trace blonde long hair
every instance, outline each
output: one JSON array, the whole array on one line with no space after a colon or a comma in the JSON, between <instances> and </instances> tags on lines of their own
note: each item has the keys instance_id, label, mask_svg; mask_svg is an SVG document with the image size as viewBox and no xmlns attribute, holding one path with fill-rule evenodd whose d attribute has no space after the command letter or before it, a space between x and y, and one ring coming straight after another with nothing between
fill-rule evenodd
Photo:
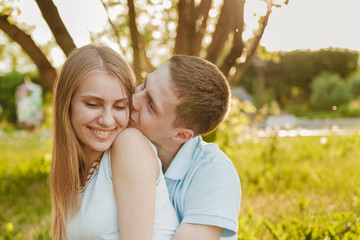
<instances>
[{"instance_id":1,"label":"blonde long hair","mask_svg":"<svg viewBox=\"0 0 360 240\"><path fill-rule=\"evenodd\" d=\"M128 97L130 106L132 103L132 95L135 88L136 81L135 76L131 68L121 56L109 47L92 45L88 45L73 51L64 64L54 86L54 102L53 109L54 133L53 154L49 182L52 207L52 224L51 233L52 239L57 240L66 238L66 220L70 220L73 216L78 205L78 191L80 188L80 183L84 176L83 163L84 160L80 144L71 125L70 116L70 105L72 96L81 81L92 73L100 71L111 74L121 82Z\"/></svg>"}]
</instances>

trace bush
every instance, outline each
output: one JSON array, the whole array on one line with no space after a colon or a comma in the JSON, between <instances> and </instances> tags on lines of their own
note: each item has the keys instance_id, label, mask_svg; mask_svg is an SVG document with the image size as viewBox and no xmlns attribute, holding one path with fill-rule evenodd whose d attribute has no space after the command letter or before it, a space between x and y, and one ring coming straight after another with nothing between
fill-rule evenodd
<instances>
[{"instance_id":1,"label":"bush","mask_svg":"<svg viewBox=\"0 0 360 240\"><path fill-rule=\"evenodd\" d=\"M349 83L351 91L354 97L356 97L360 96L360 74L356 74L352 75L349 79Z\"/></svg>"},{"instance_id":2,"label":"bush","mask_svg":"<svg viewBox=\"0 0 360 240\"><path fill-rule=\"evenodd\" d=\"M316 109L331 110L333 106L337 106L341 104L345 103L349 101L353 98L350 90L347 84L341 78L338 74L330 73L322 73L314 79L311 85L312 93L310 100L311 106Z\"/></svg>"},{"instance_id":3,"label":"bush","mask_svg":"<svg viewBox=\"0 0 360 240\"><path fill-rule=\"evenodd\" d=\"M313 79L319 74L324 71L336 73L340 75L344 79L348 77L357 70L359 57L359 52L350 50L329 48L316 51L300 50L289 52L285 52L273 53L278 54L280 61L268 61L268 62L264 69L266 85L266 89L272 88L274 91L275 100L279 103L281 107L285 106L289 104L298 105L305 104L309 101L311 94L310 86ZM250 67L244 74L239 82L239 84L245 87L247 91L252 94L256 93L257 85L253 83L258 82L252 80L258 76L254 68ZM295 86L297 90L295 95L293 90Z\"/></svg>"},{"instance_id":4,"label":"bush","mask_svg":"<svg viewBox=\"0 0 360 240\"><path fill-rule=\"evenodd\" d=\"M255 114L256 110L255 106L251 102L247 101L239 101L237 98L233 97L231 103L230 110L226 118L216 129L209 133L202 136L205 142L215 142L219 145L225 147L231 147L238 138L249 128L249 124L251 120L251 117Z\"/></svg>"}]
</instances>

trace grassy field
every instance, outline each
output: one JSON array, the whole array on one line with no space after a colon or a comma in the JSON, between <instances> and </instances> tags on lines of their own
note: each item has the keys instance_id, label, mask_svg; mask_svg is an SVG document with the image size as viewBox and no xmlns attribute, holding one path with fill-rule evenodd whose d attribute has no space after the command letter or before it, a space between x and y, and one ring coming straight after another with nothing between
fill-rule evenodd
<instances>
[{"instance_id":1,"label":"grassy field","mask_svg":"<svg viewBox=\"0 0 360 240\"><path fill-rule=\"evenodd\" d=\"M216 140L233 161L239 173L241 179L243 192L241 212L239 219L239 239L360 239L360 135L348 136L308 137L284 138L251 138L247 140L238 138L230 141ZM49 239L50 214L51 208L48 187L48 175L51 158L51 135L46 131L32 133L20 132L0 133L0 239Z\"/></svg>"},{"instance_id":2,"label":"grassy field","mask_svg":"<svg viewBox=\"0 0 360 240\"><path fill-rule=\"evenodd\" d=\"M360 136L350 136L307 137L254 139L223 147L233 161L238 170L242 183L243 190L242 209L240 214L239 239L360 239Z\"/></svg>"},{"instance_id":3,"label":"grassy field","mask_svg":"<svg viewBox=\"0 0 360 240\"><path fill-rule=\"evenodd\" d=\"M48 173L50 168L51 154L51 142L49 134L45 132L30 133L24 132L13 132L9 133L2 133L0 140L0 239L48 239L49 232L51 207L48 186Z\"/></svg>"}]
</instances>

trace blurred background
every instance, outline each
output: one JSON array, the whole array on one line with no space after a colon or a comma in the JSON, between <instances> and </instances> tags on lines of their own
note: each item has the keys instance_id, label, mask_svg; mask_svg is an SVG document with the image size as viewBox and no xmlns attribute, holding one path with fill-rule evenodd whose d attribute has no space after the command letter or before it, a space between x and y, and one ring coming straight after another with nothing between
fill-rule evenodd
<instances>
[{"instance_id":1,"label":"blurred background","mask_svg":"<svg viewBox=\"0 0 360 240\"><path fill-rule=\"evenodd\" d=\"M226 119L217 129L202 137L207 141L217 143L231 159L238 171L242 185L242 204L239 219L239 239L360 239L360 130L360 72L359 67L360 33L357 29L360 0L163 0L1 0L0 6L0 239L49 239L49 232L51 207L47 182L51 161L52 139L52 86L64 61L73 49L91 43L107 45L121 54L133 66L139 83L151 72L175 54L199 56L216 64L228 79L233 95L231 111Z\"/></svg>"}]
</instances>

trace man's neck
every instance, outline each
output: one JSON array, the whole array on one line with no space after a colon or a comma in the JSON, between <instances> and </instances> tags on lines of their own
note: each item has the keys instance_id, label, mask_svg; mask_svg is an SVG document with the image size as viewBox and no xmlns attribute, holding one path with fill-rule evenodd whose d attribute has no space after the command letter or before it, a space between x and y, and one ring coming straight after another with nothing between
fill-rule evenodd
<instances>
[{"instance_id":1,"label":"man's neck","mask_svg":"<svg viewBox=\"0 0 360 240\"><path fill-rule=\"evenodd\" d=\"M175 157L177 153L181 147L181 145L179 146L162 146L156 145L157 150L158 152L158 156L160 159L162 163L162 168L164 174L168 168Z\"/></svg>"}]
</instances>

